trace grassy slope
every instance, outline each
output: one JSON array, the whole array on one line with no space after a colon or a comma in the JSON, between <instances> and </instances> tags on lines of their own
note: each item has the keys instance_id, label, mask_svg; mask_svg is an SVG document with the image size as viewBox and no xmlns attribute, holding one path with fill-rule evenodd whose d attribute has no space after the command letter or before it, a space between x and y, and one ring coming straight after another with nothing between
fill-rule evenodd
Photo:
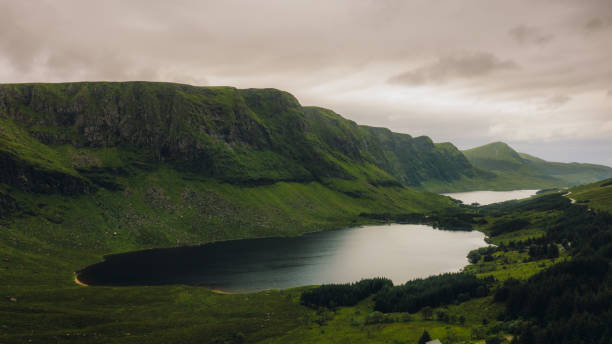
<instances>
[{"instance_id":1,"label":"grassy slope","mask_svg":"<svg viewBox=\"0 0 612 344\"><path fill-rule=\"evenodd\" d=\"M12 132L15 125L48 146L67 144L79 147L129 147L146 151L151 158L168 162L179 168L233 183L266 183L278 181L305 181L335 178L350 180L365 174L370 182L379 184L402 183L413 187L430 178L450 181L471 172L472 168L463 155L451 144L436 145L427 137L413 138L409 135L393 133L387 129L359 126L326 109L302 106L291 94L273 89L253 89L239 90L229 87L195 87L177 84L136 82L120 83L93 83L39 84L16 84L0 85L0 110L11 123L4 123Z\"/></svg>"},{"instance_id":2,"label":"grassy slope","mask_svg":"<svg viewBox=\"0 0 612 344\"><path fill-rule=\"evenodd\" d=\"M290 98L271 89L274 101L262 102L257 91L245 91L244 100L234 101L235 89L206 89L206 97L202 98L189 89L182 91L190 106L209 101L215 109L231 109L236 116L247 116L254 127L261 125L270 137L263 142L252 142L241 130L257 130L232 123L202 123L229 133L222 145L198 131L188 138L171 134L189 129L176 123L169 136L155 132L155 125L145 135L134 127L120 140L134 140L109 146L100 142L113 139L102 135L84 136L66 129L62 121L50 123L41 114L40 104L18 109L20 116L29 115L27 123L16 123L12 117L0 117L0 147L9 157L19 176L51 176L44 182L50 187L69 176L76 186L67 193L32 193L19 184L0 186L1 217L0 222L0 296L0 342L24 342L143 343L239 341L233 335L241 331L249 342L276 340L291 342L364 338L373 341L407 340L418 337L424 328L439 336L454 335L465 339L482 317L493 318L498 308L488 300L482 299L450 308L466 316L468 326L450 325L413 316L414 322L361 326L346 325L352 316L361 324L370 306L366 303L344 310L321 327L316 322L322 315L298 305L299 290L241 295L219 295L202 288L182 286L134 288L79 287L72 282L73 271L100 260L103 254L152 247L192 244L245 237L276 235L295 235L303 232L363 223L360 212L422 212L452 206L448 199L399 186L394 176L373 159L368 158L361 146L352 144L373 135L370 130L357 128L358 140L351 139L333 144L307 119L286 129L266 117L274 113L288 117L295 109ZM191 144L214 153L216 165L200 165L204 171L195 170L186 156L205 162L198 151L182 150ZM274 148L290 139L309 141L286 154ZM303 167L295 157L320 159L321 165ZM81 89L67 98L83 97L94 102L86 90ZM446 150L423 140L412 142L408 136L400 140ZM78 188L81 182L98 188L87 193ZM132 90L132 97L142 97L156 88L152 90ZM142 142L152 141L155 149L143 149ZM52 86L45 86L40 92L59 92ZM307 132L306 138L290 136L300 131ZM79 140L92 140L101 144L85 145ZM280 103L285 111L268 111ZM63 100L50 107L63 108ZM151 122L159 120L145 111ZM384 153L392 157L396 150L389 150ZM244 181L265 181L261 185ZM289 136L279 135L287 129ZM410 162L404 159L397 166Z\"/></svg>"},{"instance_id":3,"label":"grassy slope","mask_svg":"<svg viewBox=\"0 0 612 344\"><path fill-rule=\"evenodd\" d=\"M329 147L328 152L340 160L353 159L371 164L391 175L396 181L409 186L420 186L428 180L437 180L448 182L455 180L465 175L472 176L473 168L457 148L450 143L434 144L430 138L423 136L414 138L407 134L393 133L389 129L366 126L361 126L344 118L330 110L316 107L303 107L304 113L308 125L307 130L311 138L319 143L324 147Z\"/></svg>"},{"instance_id":4,"label":"grassy slope","mask_svg":"<svg viewBox=\"0 0 612 344\"><path fill-rule=\"evenodd\" d=\"M76 286L72 280L74 271L99 260L103 254L152 247L167 246L253 236L276 235L293 235L307 231L360 224L359 211L386 210L394 206L390 200L397 202L397 208L417 210L427 202L417 205L419 193L395 188L378 188L381 198L363 201L317 184L284 183L248 188L210 182L184 181L176 171L161 168L126 181L131 186L123 191L100 190L95 195L79 196L41 195L13 192L24 213L0 226L1 274L0 295L17 298L17 303L4 298L0 302L0 342L23 342L29 340L41 343L60 341L91 343L124 342L128 343L209 342L240 332L246 335L250 342L284 334L288 329L300 326L302 313L312 313L297 304L298 292L276 292L247 295L217 295L199 287L112 288Z\"/></svg>"},{"instance_id":5,"label":"grassy slope","mask_svg":"<svg viewBox=\"0 0 612 344\"><path fill-rule=\"evenodd\" d=\"M288 235L366 223L359 214L363 212L421 213L455 206L446 198L402 186L394 178L371 162L352 159L348 155L330 150L311 127L310 138L298 135L308 123L300 119L291 98L270 89L270 102L262 102L257 91L245 90L245 100L232 100L236 95L234 89L212 89L203 98L195 94L177 95L204 112L228 108L237 116L250 116L252 126L263 125L265 142L251 142L251 135L240 136L240 123L199 123L228 134L225 145L210 141L210 135L185 137L159 134L154 127L143 129L150 138L128 123L122 126L130 135L101 139L118 141L110 145L96 141L108 134L102 125L97 135L65 124L61 120L45 117L39 107L54 109L65 107L66 98L85 97L87 105L94 101L88 92L99 92L93 84L78 90L44 85L34 91L52 100L42 104L19 105L10 116L0 116L0 152L10 168L2 170L4 184L0 184L0 266L2 277L0 284L0 342L136 342L209 342L231 340L231 333L243 332L251 342L282 334L299 325L301 314L311 312L296 305L297 291L275 292L247 295L219 295L198 287L111 288L79 287L73 281L73 271L100 260L103 254L154 247L163 247L259 236ZM207 160L183 144L181 140L215 154L213 167L207 166ZM265 118L274 114L297 119L296 130ZM62 194L57 191L67 177L75 185ZM145 97L149 85L143 90L131 90L133 97ZM288 139L297 143L284 152L278 150ZM116 92L116 84L99 85L106 92ZM211 102L203 108L197 107L197 102ZM193 168L194 161L202 166L202 170ZM318 164L308 164L309 159L315 159Z\"/></svg>"},{"instance_id":6,"label":"grassy slope","mask_svg":"<svg viewBox=\"0 0 612 344\"><path fill-rule=\"evenodd\" d=\"M519 154L506 144L501 142L496 142L490 144L463 151L464 154L473 165L479 168L495 173L497 177L493 183L497 188L514 189L518 187L525 188L547 188L557 186L563 182L540 171L533 169L521 158Z\"/></svg>"},{"instance_id":7,"label":"grassy slope","mask_svg":"<svg viewBox=\"0 0 612 344\"><path fill-rule=\"evenodd\" d=\"M353 343L357 342L380 343L417 343L424 329L428 331L433 338L441 338L444 342L455 341L463 342L471 340L473 334L482 329L482 318L494 319L496 315L501 309L488 298L474 299L464 303L436 309L445 312L454 317L464 316L466 319L464 324L455 323L450 324L432 319L427 319L420 313L394 313L388 316L390 323L374 324L365 324L366 318L373 310L373 303L371 298L352 307L343 307L327 316L328 320L322 325L312 321L283 335L268 341L270 343ZM319 319L321 315L315 314L310 316Z\"/></svg>"},{"instance_id":8,"label":"grassy slope","mask_svg":"<svg viewBox=\"0 0 612 344\"><path fill-rule=\"evenodd\" d=\"M563 260L568 257L563 251L558 259L542 259L535 261L531 261L527 252L519 251L510 251L508 252L496 252L493 254L494 260L489 262L482 260L477 264L473 264L466 267L465 270L475 274L480 277L494 276L498 281L503 281L509 278L521 279L526 279L540 271L545 269L555 263ZM517 214L513 212L497 217L489 216L485 217L486 223L478 228L478 229L491 236L489 227L498 221L505 221L514 220L518 218L527 220L530 222L527 227L519 230L487 238L488 242L494 245L507 244L511 241L522 241L541 237L545 235L547 229L561 213L552 209L547 211L527 211ZM535 196L530 199L539 197Z\"/></svg>"},{"instance_id":9,"label":"grassy slope","mask_svg":"<svg viewBox=\"0 0 612 344\"><path fill-rule=\"evenodd\" d=\"M334 312L318 312L298 305L300 289L237 295L221 295L202 288L186 286L138 287L78 287L72 281L72 271L100 259L101 253L138 248L140 235L121 225L116 237L102 226L108 213L113 213L111 205L123 202L134 208L147 207L138 185L128 195L122 192L100 191L93 203L82 197L52 195L34 198L35 204L48 204L40 209L41 216L25 216L2 226L0 245L2 274L10 284L0 284L0 295L17 298L16 303L4 298L0 303L0 339L4 342L31 342L134 343L153 343L184 342L212 343L217 340L233 342L235 333L243 334L246 342L287 343L349 342L366 341L375 343L414 342L426 328L434 337L445 339L468 340L499 331L499 323L495 319L502 309L488 297L436 309L455 316L455 320L450 323L424 319L421 313L412 314L407 322L404 314L391 314L391 323L366 325L365 319L372 311L371 299L352 307L341 308ZM526 278L552 264L553 260L527 261L526 253L511 251L495 253L495 261L469 266L468 270L483 276L492 275L502 280L511 277ZM556 215L553 211L533 211L521 215L530 220L531 225L524 230L493 238L494 243L539 236ZM153 213L166 211L157 206L148 214L127 214L131 221L145 221L144 227L154 225L158 219ZM158 181L172 178L172 171L156 171L153 179ZM488 226L503 217L488 217L481 230L488 232ZM82 233L66 232L69 224L77 224ZM57 224L44 219L42 212L55 221L61 216L63 223ZM223 208L216 208L214 213L223 218ZM93 209L101 209L102 214L92 217ZM458 322L459 315L466 318L464 325ZM28 195L24 194L22 202L27 202ZM483 325L482 320L487 318L488 324ZM64 212L60 216L53 209ZM515 214L503 215L515 218Z\"/></svg>"},{"instance_id":10,"label":"grassy slope","mask_svg":"<svg viewBox=\"0 0 612 344\"><path fill-rule=\"evenodd\" d=\"M566 196L576 200L578 203L585 204L589 207L592 208L609 212L612 212L612 179L606 179L598 182L569 189L570 194Z\"/></svg>"},{"instance_id":11,"label":"grassy slope","mask_svg":"<svg viewBox=\"0 0 612 344\"><path fill-rule=\"evenodd\" d=\"M250 295L218 295L197 287L114 288L76 286L72 281L73 271L100 260L103 254L156 246L203 242L249 236L278 234L291 235L306 231L348 225L358 220L355 212L375 208L317 184L282 183L254 188L243 188L225 184L185 181L178 178L173 170L159 170L130 180L130 189L118 191L101 190L93 196L34 196L23 193L13 193L24 210L34 212L5 223L0 228L0 244L2 276L0 295L17 298L17 303L4 298L0 302L0 342L34 342L45 343L59 341L93 343L124 342L129 343L210 342L236 332L245 333L251 341L284 334L288 329L300 326L300 318L306 310L296 304L297 292L275 292ZM183 209L173 208L180 203L171 201L187 188L205 196L195 200ZM147 198L147 190L157 189L156 197ZM385 197L407 197L390 191ZM193 226L195 218L201 225Z\"/></svg>"}]
</instances>

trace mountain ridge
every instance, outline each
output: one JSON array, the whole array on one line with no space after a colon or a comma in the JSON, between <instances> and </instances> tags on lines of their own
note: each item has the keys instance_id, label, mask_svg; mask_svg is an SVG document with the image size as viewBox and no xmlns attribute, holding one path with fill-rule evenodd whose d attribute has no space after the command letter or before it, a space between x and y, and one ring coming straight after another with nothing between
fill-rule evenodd
<instances>
[{"instance_id":1,"label":"mountain ridge","mask_svg":"<svg viewBox=\"0 0 612 344\"><path fill-rule=\"evenodd\" d=\"M357 165L370 165L368 179L374 183L400 183L417 187L426 179L437 178L449 181L472 173L470 164L454 145L441 149L426 137L414 138L407 134L392 133L389 129L360 126L327 109L301 106L295 97L285 92L272 89L237 89L229 87L196 87L179 84L128 82L114 83L19 84L0 86L0 111L6 114L4 126L13 128L47 146L71 145L76 147L136 149L149 156L149 160L168 162L180 170L193 171L225 182L258 184L282 181L321 181L331 178L350 180L364 174ZM80 174L66 164L57 170Z\"/></svg>"},{"instance_id":2,"label":"mountain ridge","mask_svg":"<svg viewBox=\"0 0 612 344\"><path fill-rule=\"evenodd\" d=\"M109 253L135 249L204 243L212 241L280 235L295 235L312 231L371 223L380 215L416 214L420 216L457 207L449 198L412 187L431 174L442 174L444 168L434 161L444 159L441 151L429 139L390 134L389 130L364 128L326 109L302 107L292 94L273 89L237 89L229 87L196 87L178 84L138 82L112 83L85 83L0 85L0 160L4 167L0 172L0 222L8 223L22 241L30 237L63 245L70 240L95 252ZM401 141L404 148L398 152L418 151L422 158L416 159L410 154L396 156L394 145ZM412 164L408 174L394 176L392 166ZM455 148L459 164L470 165ZM379 142L382 137L389 139L389 148Z\"/></svg>"},{"instance_id":3,"label":"mountain ridge","mask_svg":"<svg viewBox=\"0 0 612 344\"><path fill-rule=\"evenodd\" d=\"M2 180L28 191L60 190L65 193L83 193L101 186L113 187L117 168L124 172L149 165L168 164L180 171L237 185L263 185L281 182L318 182L350 195L364 196L363 187L367 185L408 186L436 192L558 187L590 182L612 176L607 167L598 165L551 163L514 150L503 142L495 142L461 152L451 143L435 143L427 136L414 137L384 128L360 125L343 117L331 110L312 106L302 106L292 94L274 89L238 89L231 87L199 87L182 84L154 82L79 82L54 84L0 84L0 158L6 167L2 173ZM106 150L105 157L99 157L93 150ZM67 154L67 146L75 149ZM355 188L354 181L363 184Z\"/></svg>"}]
</instances>

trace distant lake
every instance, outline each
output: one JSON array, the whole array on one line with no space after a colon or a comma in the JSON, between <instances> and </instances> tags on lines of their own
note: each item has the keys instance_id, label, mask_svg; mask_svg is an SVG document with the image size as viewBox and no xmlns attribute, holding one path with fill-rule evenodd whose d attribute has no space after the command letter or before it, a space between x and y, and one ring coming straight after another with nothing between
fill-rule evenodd
<instances>
[{"instance_id":1,"label":"distant lake","mask_svg":"<svg viewBox=\"0 0 612 344\"><path fill-rule=\"evenodd\" d=\"M370 277L388 277L396 284L403 283L411 279L447 272L456 272L468 263L466 257L469 251L486 245L483 233L437 230L425 225L388 225L351 228L307 234L299 237L253 239L220 242L200 246L140 251L107 256L104 262L90 266L78 273L79 278L83 283L99 285L144 285L177 284L200 285L231 292L249 292L270 289L279 289L313 284L351 282Z\"/></svg>"},{"instance_id":2,"label":"distant lake","mask_svg":"<svg viewBox=\"0 0 612 344\"><path fill-rule=\"evenodd\" d=\"M448 193L442 194L461 201L467 205L474 203L479 203L480 205L484 205L518 199L527 198L535 195L538 190L515 190L511 191L474 191L470 192Z\"/></svg>"}]
</instances>

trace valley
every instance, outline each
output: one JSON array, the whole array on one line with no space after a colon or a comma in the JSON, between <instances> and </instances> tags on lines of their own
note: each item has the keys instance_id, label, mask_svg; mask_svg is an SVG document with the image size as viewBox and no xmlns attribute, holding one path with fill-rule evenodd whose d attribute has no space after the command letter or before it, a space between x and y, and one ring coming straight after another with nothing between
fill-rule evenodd
<instances>
[{"instance_id":1,"label":"valley","mask_svg":"<svg viewBox=\"0 0 612 344\"><path fill-rule=\"evenodd\" d=\"M0 342L166 343L173 342L233 343L280 342L416 342L424 330L446 342L480 341L490 336L524 336L527 330L541 336L546 329L524 325L540 316L527 309L513 308L512 297L524 288L540 289L536 276L565 267L577 258L608 260L608 247L595 245L596 240L609 234L610 180L569 188L577 204L571 204L560 188L612 177L612 169L601 165L551 163L520 153L501 143L462 152L450 143L434 143L431 139L356 124L327 109L301 106L292 94L272 89L237 89L229 87L196 87L180 84L140 82L87 82L55 84L0 84L0 269L1 275ZM354 305L316 308L300 304L302 293L318 288L310 286L242 294L222 294L203 287L180 285L158 286L80 286L74 283L74 272L101 261L104 255L156 248L180 247L249 238L292 237L318 231L389 223L418 224L447 229L480 230L498 248L473 254L466 273L487 281L487 295L456 298L425 311L375 313L376 295L370 295ZM528 189L552 189L529 199L477 207L451 200L437 192ZM560 224L574 218L583 220L584 235L575 234ZM578 322L560 313L557 322ZM607 295L605 290L595 290L596 295Z\"/></svg>"}]
</instances>

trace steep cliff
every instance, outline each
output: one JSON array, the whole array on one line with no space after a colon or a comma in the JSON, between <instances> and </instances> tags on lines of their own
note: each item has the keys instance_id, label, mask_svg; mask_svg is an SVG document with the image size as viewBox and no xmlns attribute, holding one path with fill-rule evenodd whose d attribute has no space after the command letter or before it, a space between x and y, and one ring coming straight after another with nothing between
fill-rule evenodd
<instances>
[{"instance_id":1,"label":"steep cliff","mask_svg":"<svg viewBox=\"0 0 612 344\"><path fill-rule=\"evenodd\" d=\"M79 184L91 170L107 168L104 163L82 155L59 158L40 151L66 146L82 149L115 149L136 154L141 162L165 162L180 170L235 184L266 184L281 181L325 181L331 178L352 180L364 177L371 183L420 185L422 181L433 179L448 181L473 173L472 168L463 155L450 144L436 145L427 137L413 138L409 135L393 133L387 129L359 126L326 109L303 107L291 94L273 89L254 89L240 90L228 87L195 87L177 84L138 82L114 83L90 83L0 85L0 117L2 121L3 157L13 168L9 175L3 176L3 181L19 186L19 176L32 175L33 171L25 171L25 165L49 172L45 178L58 179L57 173L63 173L67 179L58 184ZM86 191L87 187L80 185L68 189ZM11 149L18 145L23 146L21 151ZM28 180L42 180L40 176ZM13 137L18 130L20 138Z\"/></svg>"}]
</instances>

